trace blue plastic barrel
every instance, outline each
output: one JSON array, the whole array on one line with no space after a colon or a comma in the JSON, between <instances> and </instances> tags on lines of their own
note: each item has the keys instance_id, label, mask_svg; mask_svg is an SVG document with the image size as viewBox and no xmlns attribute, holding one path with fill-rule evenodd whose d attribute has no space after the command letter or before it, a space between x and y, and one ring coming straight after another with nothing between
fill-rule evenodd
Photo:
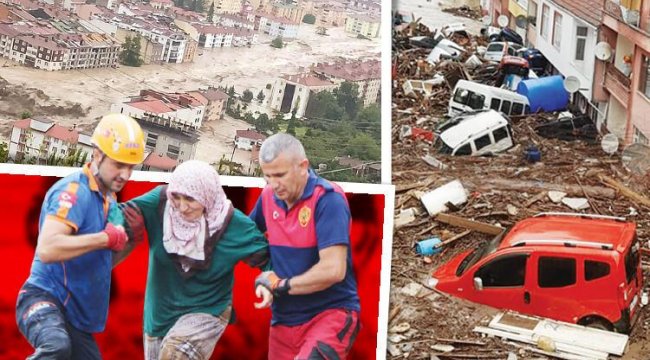
<instances>
[{"instance_id":1,"label":"blue plastic barrel","mask_svg":"<svg viewBox=\"0 0 650 360\"><path fill-rule=\"evenodd\" d=\"M421 255L428 256L439 253L442 249L438 245L442 242L439 238L433 238L422 240L416 244L416 252Z\"/></svg>"},{"instance_id":2,"label":"blue plastic barrel","mask_svg":"<svg viewBox=\"0 0 650 360\"><path fill-rule=\"evenodd\" d=\"M564 87L563 79L561 75L556 75L534 79L530 79L519 82L516 92L527 97L529 102L531 114L539 111L544 112L552 112L566 109L569 102L569 94Z\"/></svg>"}]
</instances>

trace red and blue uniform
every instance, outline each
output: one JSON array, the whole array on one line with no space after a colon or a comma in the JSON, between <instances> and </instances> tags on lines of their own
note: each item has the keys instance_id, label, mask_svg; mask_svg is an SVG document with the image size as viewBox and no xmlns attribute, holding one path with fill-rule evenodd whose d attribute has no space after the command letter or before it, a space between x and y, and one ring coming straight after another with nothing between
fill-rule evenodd
<instances>
[{"instance_id":1,"label":"red and blue uniform","mask_svg":"<svg viewBox=\"0 0 650 360\"><path fill-rule=\"evenodd\" d=\"M339 354L347 352L358 330L358 314L360 307L350 251L350 231L351 217L349 207L344 193L339 186L319 177L310 169L309 177L301 198L289 209L284 201L277 198L269 185L264 189L250 216L262 231L266 232L269 242L269 249L274 272L281 278L288 278L303 274L319 261L319 251L331 246L343 245L348 247L347 258L347 269L344 280L322 291L304 295L287 295L273 300L272 307L272 324L269 357L275 354L281 358L274 346L275 340L281 337L294 338L297 352L304 353L301 344L313 340L314 346L319 342ZM323 336L326 332L325 328L330 328L334 331L331 338L338 338L338 344L329 343ZM281 329L286 336L278 336ZM322 353L322 349L316 349Z\"/></svg>"}]
</instances>

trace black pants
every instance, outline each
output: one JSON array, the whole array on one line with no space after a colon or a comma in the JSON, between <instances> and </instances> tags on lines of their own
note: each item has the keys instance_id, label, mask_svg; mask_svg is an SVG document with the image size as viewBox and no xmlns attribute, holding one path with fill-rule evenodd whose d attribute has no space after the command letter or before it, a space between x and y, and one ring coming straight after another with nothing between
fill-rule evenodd
<instances>
[{"instance_id":1,"label":"black pants","mask_svg":"<svg viewBox=\"0 0 650 360\"><path fill-rule=\"evenodd\" d=\"M35 352L26 359L33 360L40 359L57 360L61 359L84 360L101 360L101 355L92 334L77 330L66 320L63 307L56 298L46 291L26 283L19 293L16 308L16 319L19 330L34 348Z\"/></svg>"}]
</instances>

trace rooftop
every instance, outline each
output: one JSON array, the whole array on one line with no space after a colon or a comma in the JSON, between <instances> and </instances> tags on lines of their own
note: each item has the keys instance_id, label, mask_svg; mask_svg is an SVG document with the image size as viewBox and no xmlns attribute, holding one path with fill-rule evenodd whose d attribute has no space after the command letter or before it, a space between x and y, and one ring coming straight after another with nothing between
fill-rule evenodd
<instances>
[{"instance_id":1,"label":"rooftop","mask_svg":"<svg viewBox=\"0 0 650 360\"><path fill-rule=\"evenodd\" d=\"M143 165L158 169L165 170L172 170L178 165L178 161L168 157L163 154L157 154L153 152L147 156L143 162Z\"/></svg>"},{"instance_id":2,"label":"rooftop","mask_svg":"<svg viewBox=\"0 0 650 360\"><path fill-rule=\"evenodd\" d=\"M304 74L290 75L285 75L280 77L288 82L295 83L310 87L313 86L323 86L334 85L334 83L328 80L324 80L314 75L309 73Z\"/></svg>"},{"instance_id":3,"label":"rooftop","mask_svg":"<svg viewBox=\"0 0 650 360\"><path fill-rule=\"evenodd\" d=\"M381 79L380 60L368 60L366 61L343 62L325 63L318 63L312 70L318 73L322 73L329 76L350 81L357 81L377 79Z\"/></svg>"},{"instance_id":4,"label":"rooftop","mask_svg":"<svg viewBox=\"0 0 650 360\"><path fill-rule=\"evenodd\" d=\"M266 136L252 130L236 130L236 136L241 138L245 138L253 140L262 140L262 141L266 139Z\"/></svg>"}]
</instances>

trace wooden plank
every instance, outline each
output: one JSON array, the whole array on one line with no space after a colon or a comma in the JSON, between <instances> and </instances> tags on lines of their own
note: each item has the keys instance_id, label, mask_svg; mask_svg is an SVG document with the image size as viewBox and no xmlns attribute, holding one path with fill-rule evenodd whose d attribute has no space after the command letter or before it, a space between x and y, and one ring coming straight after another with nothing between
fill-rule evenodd
<instances>
[{"instance_id":1,"label":"wooden plank","mask_svg":"<svg viewBox=\"0 0 650 360\"><path fill-rule=\"evenodd\" d=\"M567 353L559 352L550 352L546 351L530 346L523 345L508 341L507 344L530 351L534 353L542 354L550 357L568 360L585 360L584 356Z\"/></svg>"},{"instance_id":2,"label":"wooden plank","mask_svg":"<svg viewBox=\"0 0 650 360\"><path fill-rule=\"evenodd\" d=\"M599 175L600 181L618 190L622 194L635 202L642 204L646 206L650 207L650 199L646 197L635 192L621 183L607 176L603 175Z\"/></svg>"},{"instance_id":3,"label":"wooden plank","mask_svg":"<svg viewBox=\"0 0 650 360\"><path fill-rule=\"evenodd\" d=\"M454 344L471 345L481 346L485 346L486 344L485 342L456 339L440 338L436 338L436 341L441 342L445 342Z\"/></svg>"},{"instance_id":4,"label":"wooden plank","mask_svg":"<svg viewBox=\"0 0 650 360\"><path fill-rule=\"evenodd\" d=\"M485 223L467 219L457 216L449 214L440 213L436 215L436 219L441 222L451 225L461 227L492 235L498 235L505 230L504 228Z\"/></svg>"}]
</instances>

